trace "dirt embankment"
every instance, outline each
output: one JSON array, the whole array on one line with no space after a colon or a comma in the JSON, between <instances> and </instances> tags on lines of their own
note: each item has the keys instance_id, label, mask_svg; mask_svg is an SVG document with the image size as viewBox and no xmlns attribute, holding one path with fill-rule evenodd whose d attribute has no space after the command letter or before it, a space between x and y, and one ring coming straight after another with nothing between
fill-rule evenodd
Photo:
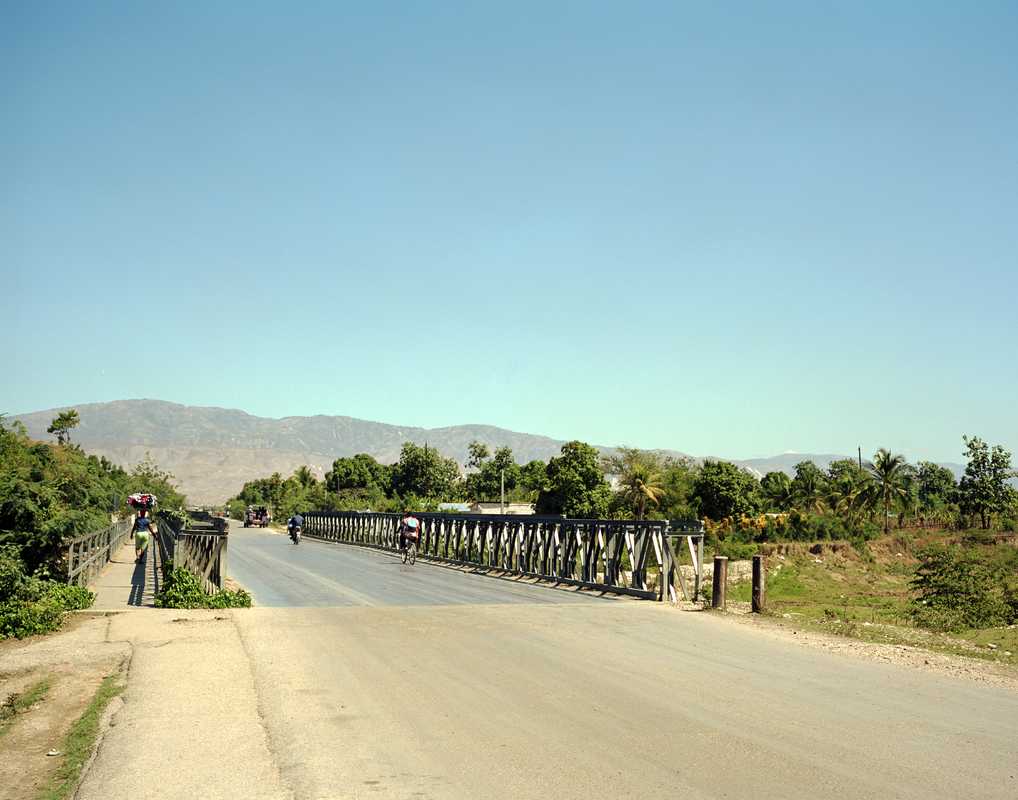
<instances>
[{"instance_id":1,"label":"dirt embankment","mask_svg":"<svg viewBox=\"0 0 1018 800\"><path fill-rule=\"evenodd\" d=\"M71 615L63 630L56 634L15 641L0 642L0 702L24 696L34 688L39 696L35 702L13 714L0 737L0 797L4 800L34 800L49 783L60 767L63 742L72 725L83 713L106 677L126 671L131 655L129 643L110 641L108 637L109 621L105 616Z\"/></svg>"}]
</instances>

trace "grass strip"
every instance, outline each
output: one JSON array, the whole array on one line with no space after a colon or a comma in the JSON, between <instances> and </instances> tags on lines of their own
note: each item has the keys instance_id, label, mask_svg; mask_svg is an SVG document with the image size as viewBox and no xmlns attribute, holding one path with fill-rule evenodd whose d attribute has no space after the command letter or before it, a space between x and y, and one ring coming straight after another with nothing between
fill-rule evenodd
<instances>
[{"instance_id":1,"label":"grass strip","mask_svg":"<svg viewBox=\"0 0 1018 800\"><path fill-rule=\"evenodd\" d=\"M123 691L124 687L115 674L105 678L88 706L80 718L74 723L63 742L61 763L48 785L38 796L38 800L64 800L72 794L76 787L83 768L90 756L98 734L100 720L106 707L112 699Z\"/></svg>"},{"instance_id":2,"label":"grass strip","mask_svg":"<svg viewBox=\"0 0 1018 800\"><path fill-rule=\"evenodd\" d=\"M13 724L15 718L19 713L23 713L33 705L43 699L51 687L51 679L47 677L33 685L24 693L11 693L0 707L0 736L6 733Z\"/></svg>"}]
</instances>

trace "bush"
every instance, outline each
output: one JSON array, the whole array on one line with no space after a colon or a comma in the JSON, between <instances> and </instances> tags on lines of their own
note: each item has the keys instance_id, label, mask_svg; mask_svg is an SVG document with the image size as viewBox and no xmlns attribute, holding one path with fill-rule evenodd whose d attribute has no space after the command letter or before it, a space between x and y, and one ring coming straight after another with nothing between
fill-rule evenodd
<instances>
[{"instance_id":1,"label":"bush","mask_svg":"<svg viewBox=\"0 0 1018 800\"><path fill-rule=\"evenodd\" d=\"M206 594L195 576L189 571L183 568L174 568L168 571L163 587L155 598L155 606L166 608L186 608L193 609L206 608L210 609L240 607L251 607L251 596L244 590L223 590L211 595Z\"/></svg>"},{"instance_id":2,"label":"bush","mask_svg":"<svg viewBox=\"0 0 1018 800\"><path fill-rule=\"evenodd\" d=\"M720 556L725 556L732 560L746 560L757 554L758 550L757 544L753 543L743 543L727 540L717 542L715 549L715 555Z\"/></svg>"},{"instance_id":3,"label":"bush","mask_svg":"<svg viewBox=\"0 0 1018 800\"><path fill-rule=\"evenodd\" d=\"M968 628L988 628L1006 624L1014 618L1013 610L1005 599L1003 589L991 571L973 555L957 547L930 546L917 552L920 563L910 584L916 595L911 602L909 615L917 625L937 630L958 631Z\"/></svg>"},{"instance_id":4,"label":"bush","mask_svg":"<svg viewBox=\"0 0 1018 800\"><path fill-rule=\"evenodd\" d=\"M9 547L0 551L0 638L14 637L18 638L55 631L59 628L65 611L88 608L94 599L94 593L81 587L71 586L26 575L23 564Z\"/></svg>"}]
</instances>

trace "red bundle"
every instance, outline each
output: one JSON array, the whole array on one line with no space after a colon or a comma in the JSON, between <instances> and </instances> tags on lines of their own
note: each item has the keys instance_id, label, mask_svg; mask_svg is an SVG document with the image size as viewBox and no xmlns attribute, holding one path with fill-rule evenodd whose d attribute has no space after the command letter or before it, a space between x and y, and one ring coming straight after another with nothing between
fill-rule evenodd
<instances>
[{"instance_id":1,"label":"red bundle","mask_svg":"<svg viewBox=\"0 0 1018 800\"><path fill-rule=\"evenodd\" d=\"M151 510L156 503L157 499L155 495L148 493L136 493L129 496L127 499L128 504L134 508L140 510Z\"/></svg>"}]
</instances>

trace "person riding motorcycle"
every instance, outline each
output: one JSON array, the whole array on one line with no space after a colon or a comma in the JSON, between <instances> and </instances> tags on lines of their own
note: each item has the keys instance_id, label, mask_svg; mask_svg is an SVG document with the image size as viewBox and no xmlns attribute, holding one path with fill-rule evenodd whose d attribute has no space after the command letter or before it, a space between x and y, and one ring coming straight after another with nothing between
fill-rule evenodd
<instances>
[{"instance_id":1,"label":"person riding motorcycle","mask_svg":"<svg viewBox=\"0 0 1018 800\"><path fill-rule=\"evenodd\" d=\"M399 548L401 552L406 549L408 540L419 541L421 526L420 520L413 516L409 510L405 510L400 524L399 533Z\"/></svg>"},{"instance_id":2,"label":"person riding motorcycle","mask_svg":"<svg viewBox=\"0 0 1018 800\"><path fill-rule=\"evenodd\" d=\"M302 530L304 521L303 517L300 513L296 513L288 519L287 527L290 536L296 543L297 539L298 531Z\"/></svg>"}]
</instances>

